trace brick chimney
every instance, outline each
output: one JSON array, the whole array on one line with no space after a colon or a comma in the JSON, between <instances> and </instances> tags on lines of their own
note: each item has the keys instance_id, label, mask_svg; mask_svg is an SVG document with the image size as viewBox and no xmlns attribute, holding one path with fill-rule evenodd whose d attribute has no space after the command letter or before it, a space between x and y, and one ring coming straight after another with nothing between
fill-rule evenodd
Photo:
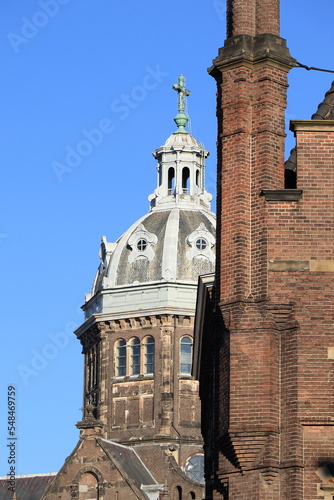
<instances>
[{"instance_id":1,"label":"brick chimney","mask_svg":"<svg viewBox=\"0 0 334 500\"><path fill-rule=\"evenodd\" d=\"M284 116L286 105L287 73L295 63L286 47L285 40L279 37L279 0L227 0L227 38L208 72L217 80L218 94L217 108L218 126L218 200L217 211L218 225L221 225L220 264L216 272L220 303L227 303L250 298L260 300L267 297L267 283L266 274L267 256L264 214L264 200L259 195L262 189L284 189L284 149L285 129Z\"/></svg>"},{"instance_id":2,"label":"brick chimney","mask_svg":"<svg viewBox=\"0 0 334 500\"><path fill-rule=\"evenodd\" d=\"M286 104L287 72L295 64L279 34L279 0L227 0L227 39L209 71L216 78L218 89L218 187L216 296L211 300L208 276L201 278L199 290L199 313L196 319L196 352L201 361L195 366L199 375L202 406L202 425L206 454L207 500L332 500L334 496L334 423L333 400L334 360L333 326L334 322L334 171L333 167L334 117L333 84L312 120L295 120L290 124L296 138L294 159L298 188L284 189L284 113Z\"/></svg>"},{"instance_id":3,"label":"brick chimney","mask_svg":"<svg viewBox=\"0 0 334 500\"><path fill-rule=\"evenodd\" d=\"M287 73L295 63L279 33L279 0L227 0L227 38L208 72L217 80L218 156L217 235L218 247L216 277L216 301L218 308L213 353L214 376L212 401L213 415L214 451L207 463L207 476L210 469L214 477L209 498L279 500L280 398L280 348L278 331L268 298L268 250L266 201L262 191L284 190L284 152ZM289 310L278 312L288 318ZM204 438L209 449L211 437Z\"/></svg>"}]
</instances>

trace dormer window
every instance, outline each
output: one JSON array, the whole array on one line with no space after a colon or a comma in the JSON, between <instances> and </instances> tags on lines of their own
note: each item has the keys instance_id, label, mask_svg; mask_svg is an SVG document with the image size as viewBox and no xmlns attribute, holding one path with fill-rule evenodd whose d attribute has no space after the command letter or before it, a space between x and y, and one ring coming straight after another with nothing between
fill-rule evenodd
<instances>
[{"instance_id":1,"label":"dormer window","mask_svg":"<svg viewBox=\"0 0 334 500\"><path fill-rule=\"evenodd\" d=\"M131 263L138 259L146 259L150 261L154 258L155 254L153 248L157 241L157 236L154 234L146 230L143 224L139 224L128 240L128 245L131 252L129 253L128 260Z\"/></svg>"},{"instance_id":2,"label":"dormer window","mask_svg":"<svg viewBox=\"0 0 334 500\"><path fill-rule=\"evenodd\" d=\"M188 259L199 258L201 259L206 258L212 263L215 261L215 254L212 249L215 244L215 238L205 226L202 222L197 229L186 238L186 242L190 247L186 254Z\"/></svg>"}]
</instances>

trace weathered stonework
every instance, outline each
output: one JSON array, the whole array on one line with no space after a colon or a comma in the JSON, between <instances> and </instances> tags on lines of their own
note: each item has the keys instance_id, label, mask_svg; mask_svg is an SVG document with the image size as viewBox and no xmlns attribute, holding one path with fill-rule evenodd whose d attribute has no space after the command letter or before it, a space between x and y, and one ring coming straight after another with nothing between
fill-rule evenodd
<instances>
[{"instance_id":1,"label":"weathered stonework","mask_svg":"<svg viewBox=\"0 0 334 500\"><path fill-rule=\"evenodd\" d=\"M200 404L197 381L191 376L194 317L198 276L201 272L214 270L215 254L215 220L210 210L211 195L204 190L204 161L208 154L199 143L184 130L178 129L154 155L158 162L159 183L156 190L150 197L151 211L136 222L113 244L102 237L100 252L101 263L96 274L91 295L87 294L84 306L85 322L74 332L81 343L84 356L84 385L83 418L77 425L80 430L80 441L60 472L50 483L42 500L76 499L83 500L120 500L132 498L147 500L191 498L202 499L204 494L203 442L200 430ZM180 77L176 88L186 95L190 95L183 85L184 77Z\"/></svg>"}]
</instances>

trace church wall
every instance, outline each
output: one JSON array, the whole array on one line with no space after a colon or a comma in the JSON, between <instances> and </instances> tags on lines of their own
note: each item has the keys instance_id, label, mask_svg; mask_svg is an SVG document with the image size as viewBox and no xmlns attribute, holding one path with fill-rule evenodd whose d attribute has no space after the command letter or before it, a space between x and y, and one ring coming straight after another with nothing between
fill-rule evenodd
<instances>
[{"instance_id":1,"label":"church wall","mask_svg":"<svg viewBox=\"0 0 334 500\"><path fill-rule=\"evenodd\" d=\"M99 397L99 418L106 426L108 439L115 439L133 443L137 439L149 438L158 434L168 434L177 438L181 435L200 438L200 404L198 396L198 382L192 379L191 374L185 375L180 374L180 339L185 336L192 338L193 334L193 317L166 316L138 318L111 322L103 326L103 340L98 344L102 350L100 354L101 362L101 387ZM141 341L148 336L154 337L155 343L155 360L154 375L126 375L122 377L115 377L115 342L123 338L127 344L134 336ZM129 432L131 428L131 440L129 440Z\"/></svg>"},{"instance_id":2,"label":"church wall","mask_svg":"<svg viewBox=\"0 0 334 500\"><path fill-rule=\"evenodd\" d=\"M194 317L166 314L99 322L94 324L82 337L82 342L88 341L86 357L90 361L92 349L97 350L99 363L98 385L96 389L96 416L102 427L102 437L134 448L157 482L164 485L171 498L179 499L177 488L182 488L184 495L196 494L195 498L202 498L204 488L186 476L184 470L187 460L194 456L203 454L202 439L200 427L200 401L198 395L198 383L191 375L191 366L186 365L188 372L182 374L180 354L181 341L185 338L190 341L193 336ZM142 358L140 372L137 376L128 374L130 360L128 359L121 370L124 376L119 376L119 366L117 361L119 340L124 341L126 356L131 354L131 341L135 338L143 345L143 341L148 338L153 338L155 347L154 362L154 374L143 374ZM88 371L92 369L86 362L86 379L90 376ZM191 362L191 350L187 361Z\"/></svg>"},{"instance_id":3,"label":"church wall","mask_svg":"<svg viewBox=\"0 0 334 500\"><path fill-rule=\"evenodd\" d=\"M87 500L91 499L102 500L127 500L132 492L124 479L112 463L102 451L94 438L81 440L77 448L68 458L60 471L43 496L41 500L71 500L75 499L80 500Z\"/></svg>"}]
</instances>

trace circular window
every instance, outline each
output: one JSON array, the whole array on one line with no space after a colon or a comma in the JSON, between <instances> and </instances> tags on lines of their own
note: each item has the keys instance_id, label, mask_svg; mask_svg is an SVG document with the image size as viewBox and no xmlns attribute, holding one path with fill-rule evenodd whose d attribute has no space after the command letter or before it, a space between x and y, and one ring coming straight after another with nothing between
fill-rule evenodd
<instances>
[{"instance_id":1,"label":"circular window","mask_svg":"<svg viewBox=\"0 0 334 500\"><path fill-rule=\"evenodd\" d=\"M202 250L206 249L207 245L207 241L203 238L198 238L196 241L196 248L200 250Z\"/></svg>"},{"instance_id":2,"label":"circular window","mask_svg":"<svg viewBox=\"0 0 334 500\"><path fill-rule=\"evenodd\" d=\"M144 239L140 239L137 243L137 249L140 251L144 251L147 247L147 241Z\"/></svg>"},{"instance_id":3,"label":"circular window","mask_svg":"<svg viewBox=\"0 0 334 500\"><path fill-rule=\"evenodd\" d=\"M185 472L188 477L194 481L198 483L204 484L205 481L204 476L204 456L202 455L196 455L188 459L185 465Z\"/></svg>"}]
</instances>

